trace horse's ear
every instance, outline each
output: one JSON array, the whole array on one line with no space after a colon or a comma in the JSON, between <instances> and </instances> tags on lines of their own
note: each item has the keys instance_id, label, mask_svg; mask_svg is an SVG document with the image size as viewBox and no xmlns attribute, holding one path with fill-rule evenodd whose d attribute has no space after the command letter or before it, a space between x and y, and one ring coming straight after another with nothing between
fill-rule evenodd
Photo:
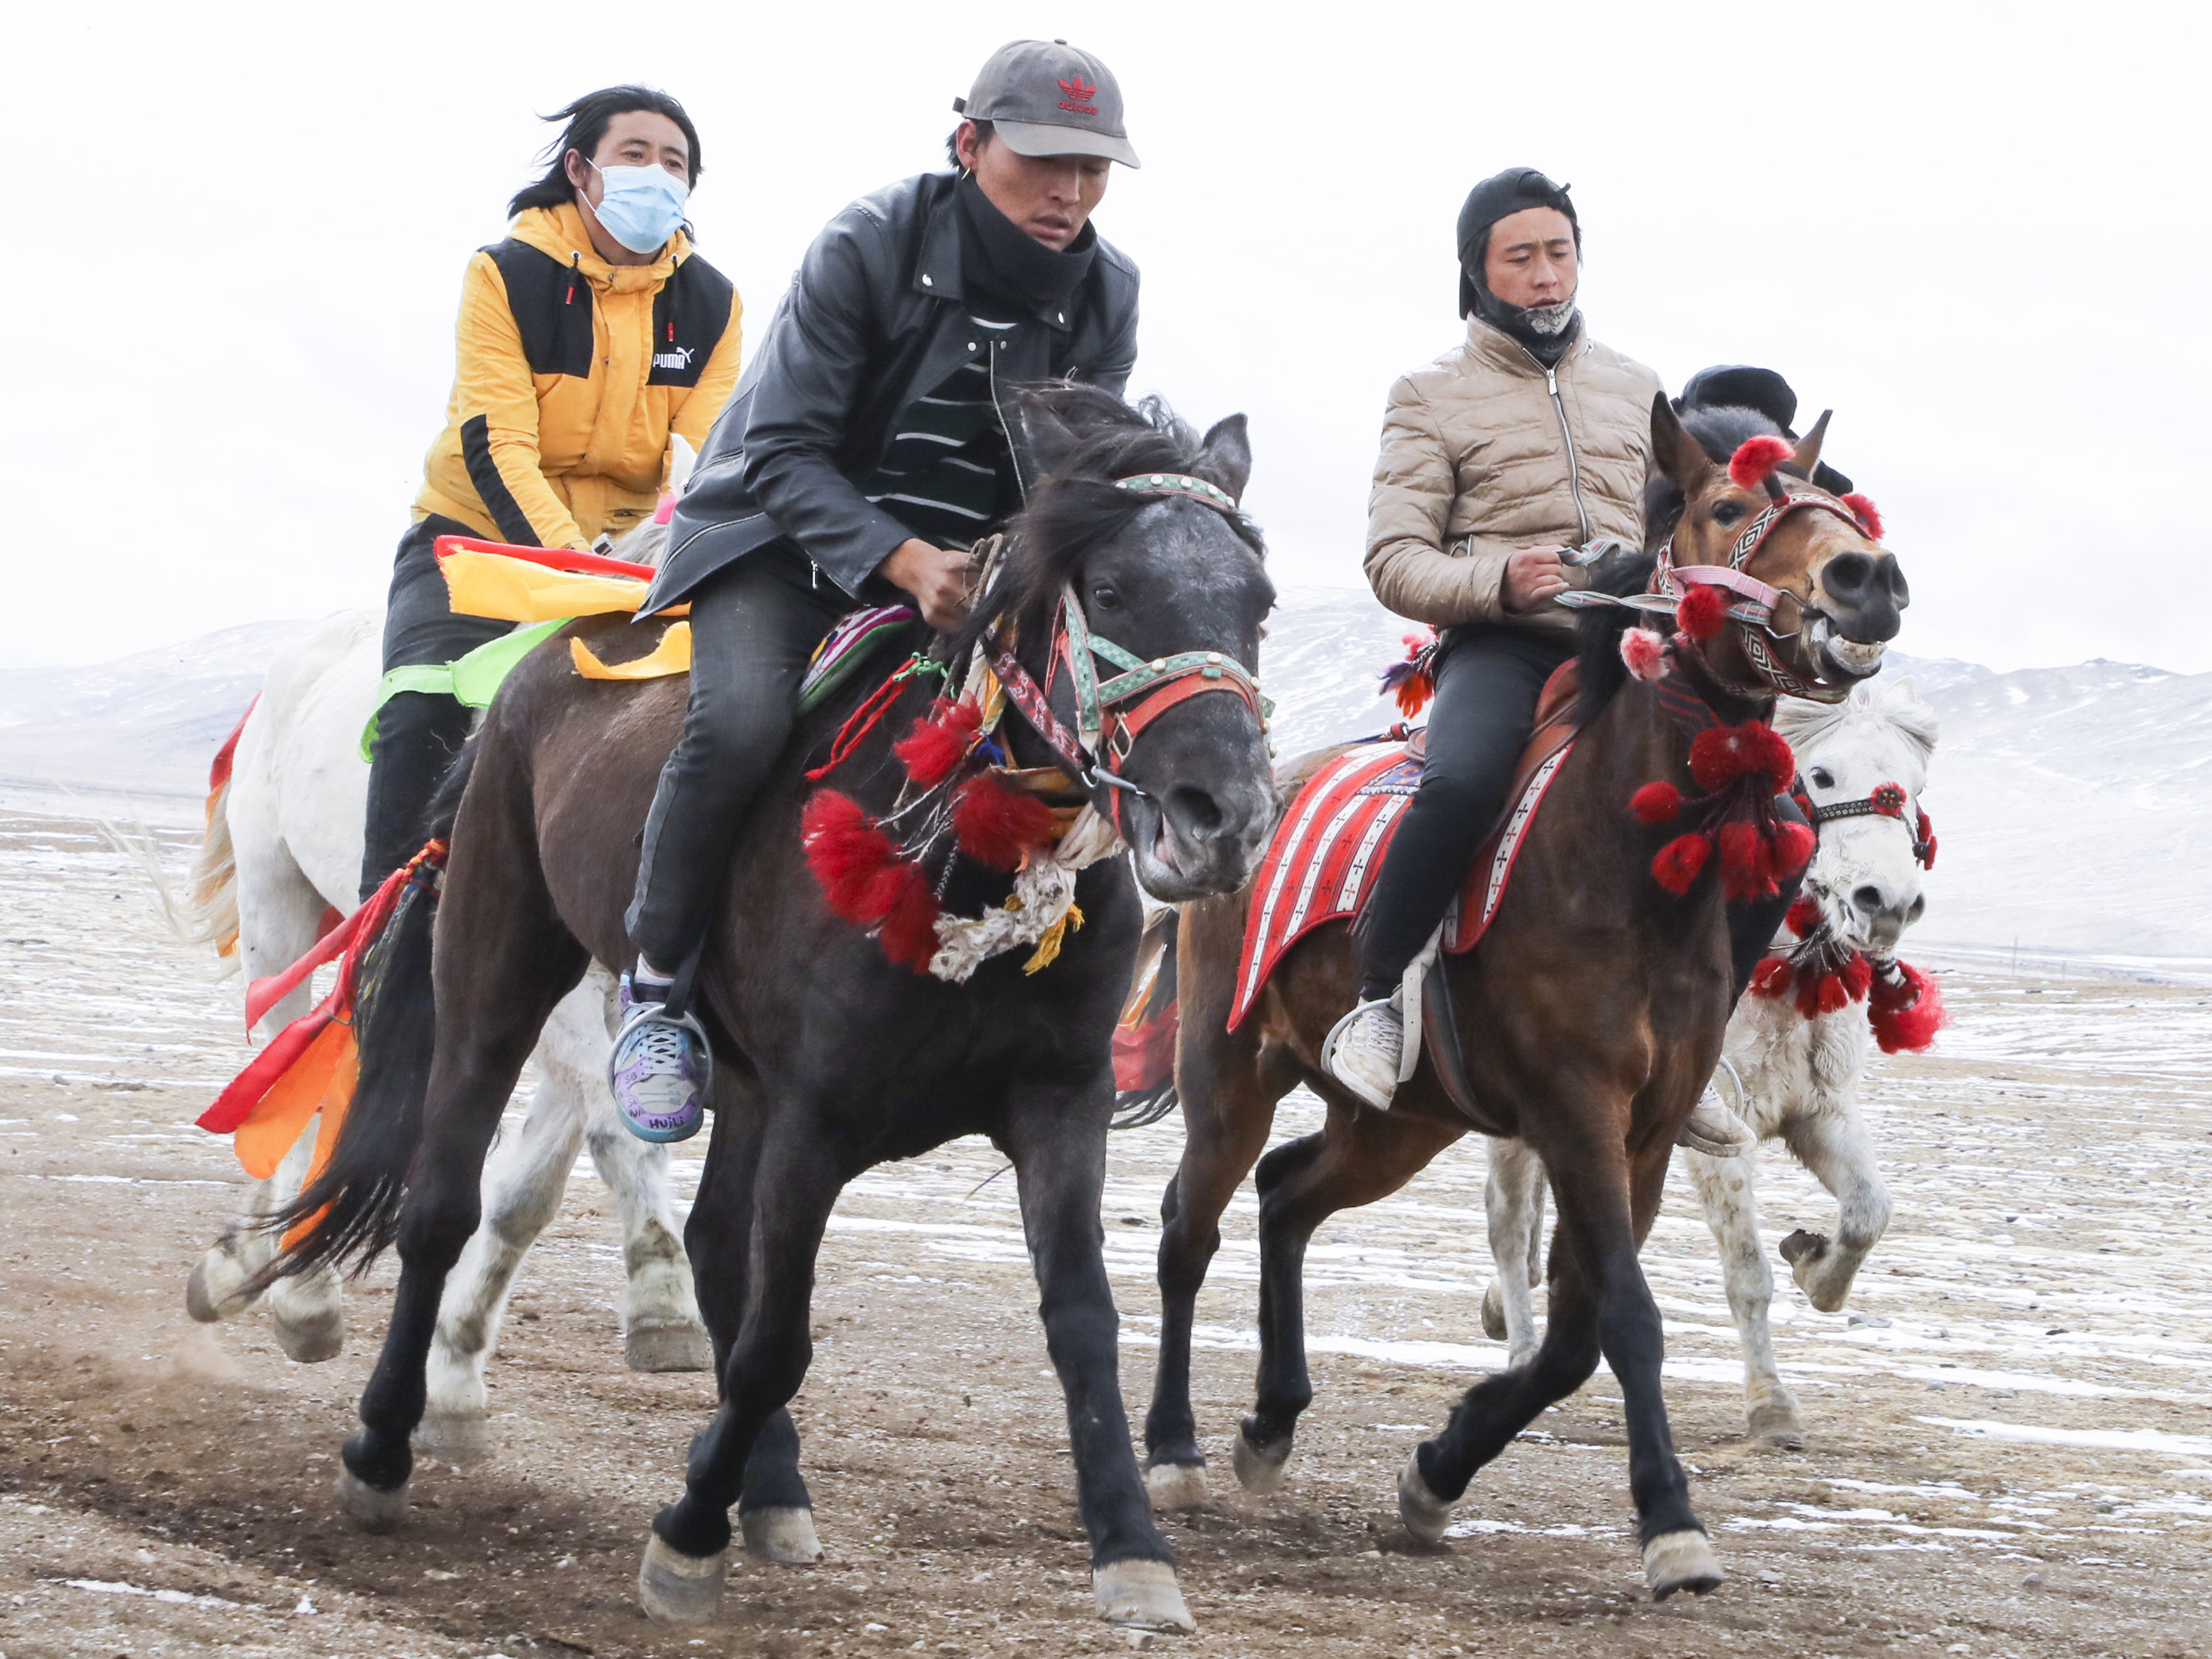
<instances>
[{"instance_id":1,"label":"horse's ear","mask_svg":"<svg viewBox=\"0 0 2212 1659\"><path fill-rule=\"evenodd\" d=\"M1015 420L1010 424L1008 435L1022 474L1031 484L1060 471L1080 441L1074 429L1060 417L1050 390L1023 391L1015 393Z\"/></svg>"},{"instance_id":2,"label":"horse's ear","mask_svg":"<svg viewBox=\"0 0 2212 1659\"><path fill-rule=\"evenodd\" d=\"M1224 418L1206 433L1197 461L1212 481L1221 485L1231 497L1241 501L1250 475L1252 462L1246 415L1240 413Z\"/></svg>"},{"instance_id":3,"label":"horse's ear","mask_svg":"<svg viewBox=\"0 0 2212 1659\"><path fill-rule=\"evenodd\" d=\"M1663 391L1655 395L1651 413L1651 432L1654 456L1662 471L1681 489L1686 501L1695 499L1717 469L1701 445L1680 423Z\"/></svg>"},{"instance_id":4,"label":"horse's ear","mask_svg":"<svg viewBox=\"0 0 2212 1659\"><path fill-rule=\"evenodd\" d=\"M1832 410L1826 410L1796 446L1792 464L1808 480L1813 477L1818 465L1825 434Z\"/></svg>"}]
</instances>

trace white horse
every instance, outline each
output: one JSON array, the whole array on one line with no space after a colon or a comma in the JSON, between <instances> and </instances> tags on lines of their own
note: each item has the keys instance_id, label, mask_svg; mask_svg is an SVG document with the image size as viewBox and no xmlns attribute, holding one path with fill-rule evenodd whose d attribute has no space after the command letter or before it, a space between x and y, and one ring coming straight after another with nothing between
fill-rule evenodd
<instances>
[{"instance_id":1,"label":"white horse","mask_svg":"<svg viewBox=\"0 0 2212 1659\"><path fill-rule=\"evenodd\" d=\"M1861 1262L1887 1227L1892 1206L1858 1109L1858 1089L1874 1046L1866 1003L1806 1018L1790 999L1746 995L1729 1024L1717 1085L1759 1141L1779 1139L1837 1199L1839 1214L1834 1237L1798 1229L1778 1246L1798 1285L1820 1312L1840 1311ZM1896 783L1906 793L1901 816L1872 813L1828 819L1804 885L1840 942L1877 959L1893 957L1899 936L1923 912L1922 865L1916 853L1917 806L1937 737L1937 717L1905 678L1893 684L1864 684L1837 706L1784 699L1775 723L1795 748L1815 807L1868 800L1881 784ZM1768 1322L1774 1281L1759 1243L1753 1146L1729 1158L1682 1150L1722 1256L1727 1294L1745 1358L1749 1433L1780 1448L1802 1449L1804 1431L1795 1400L1778 1376ZM1541 1280L1542 1169L1525 1143L1492 1140L1486 1196L1489 1240L1497 1272L1482 1304L1486 1334L1509 1343L1509 1365L1533 1358L1539 1343L1528 1289Z\"/></svg>"},{"instance_id":2,"label":"white horse","mask_svg":"<svg viewBox=\"0 0 2212 1659\"><path fill-rule=\"evenodd\" d=\"M555 1215L579 1150L586 1147L617 1203L623 1229L626 1281L621 1308L627 1364L645 1371L707 1370L713 1363L669 1187L667 1148L640 1140L622 1127L605 1080L615 984L596 968L558 1005L535 1050L540 1079L521 1127L485 1167L483 1220L447 1284L430 1359L428 1406L417 1438L437 1455L458 1461L488 1450L485 1371L520 1260ZM234 932L246 981L283 971L316 943L328 908L352 908L362 861L368 769L359 750L380 678L381 611L353 611L331 617L271 663L261 696L240 729L229 780L216 795L192 883L191 937L217 943ZM276 1240L258 1224L298 1194L316 1139L313 1121L274 1176L255 1187L246 1214L232 1222L191 1272L185 1296L191 1316L209 1323L240 1313L258 1298L249 1282L274 1254ZM265 1295L280 1346L296 1362L324 1361L341 1352L345 1331L339 1282L326 1273L276 1280ZM666 532L651 523L631 532L615 550L638 562L657 562ZM271 1033L309 1010L313 993L304 985L269 1012L263 1028ZM678 451L677 488L689 453Z\"/></svg>"}]
</instances>

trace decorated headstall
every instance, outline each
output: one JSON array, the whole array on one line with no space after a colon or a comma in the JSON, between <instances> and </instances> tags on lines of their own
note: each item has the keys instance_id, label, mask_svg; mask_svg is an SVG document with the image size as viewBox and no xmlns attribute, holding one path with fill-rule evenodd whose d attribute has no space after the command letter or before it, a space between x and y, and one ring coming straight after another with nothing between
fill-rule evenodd
<instances>
[{"instance_id":1,"label":"decorated headstall","mask_svg":"<svg viewBox=\"0 0 2212 1659\"><path fill-rule=\"evenodd\" d=\"M1232 656L1212 651L1181 653L1147 660L1091 632L1079 597L1071 585L1064 589L1054 614L1049 661L1042 687L1016 659L1012 644L994 630L986 641L992 668L1014 706L1076 779L1111 790L1110 811L1117 830L1121 827L1120 794L1144 793L1119 774L1140 733L1158 718L1192 697L1216 691L1242 697L1267 729L1273 710L1249 671ZM1239 510L1236 500L1206 480L1180 474L1147 473L1116 480L1116 487L1136 494L1189 499L1233 519ZM1070 689L1076 726L1072 732L1053 710L1051 697L1064 677ZM1102 680L1097 664L1102 661L1116 672Z\"/></svg>"},{"instance_id":2,"label":"decorated headstall","mask_svg":"<svg viewBox=\"0 0 2212 1659\"><path fill-rule=\"evenodd\" d=\"M1836 695L1808 684L1784 667L1771 646L1802 632L1803 602L1796 594L1749 576L1747 568L1786 517L1801 511L1825 513L1840 519L1862 535L1879 539L1882 528L1880 516L1870 500L1856 492L1838 499L1820 492L1788 489L1775 470L1794 453L1781 438L1762 434L1744 441L1729 461L1729 478L1743 489L1763 487L1770 501L1738 534L1725 565L1681 565L1675 563L1673 538L1659 550L1648 592L1623 599L1577 591L1560 595L1559 602L1573 609L1615 605L1671 616L1681 631L1695 641L1711 638L1725 624L1734 624L1744 653L1765 687L1785 695L1823 700ZM1787 611L1787 625L1777 626Z\"/></svg>"},{"instance_id":3,"label":"decorated headstall","mask_svg":"<svg viewBox=\"0 0 2212 1659\"><path fill-rule=\"evenodd\" d=\"M1912 801L1903 786L1893 781L1878 784L1867 796L1813 805L1811 816L1816 824L1857 816L1878 816L1905 824L1905 811ZM1937 839L1929 817L1924 810L1915 809L1913 822L1907 826L1911 836L1913 856L1924 868L1932 869L1937 848Z\"/></svg>"},{"instance_id":4,"label":"decorated headstall","mask_svg":"<svg viewBox=\"0 0 2212 1659\"><path fill-rule=\"evenodd\" d=\"M879 819L838 790L818 789L804 807L800 833L810 866L833 914L872 932L892 962L956 983L968 980L984 960L1012 949L1034 947L1026 970L1047 967L1084 917L1074 902L1076 875L1123 847L1121 795L1144 793L1117 773L1142 731L1170 709L1207 691L1234 693L1266 724L1272 709L1245 665L1220 652L1187 652L1147 661L1091 633L1079 594L1068 585L1056 605L1043 684L1019 664L1009 630L991 629L961 690L939 696L891 751L907 775L896 805ZM918 675L951 676L953 665L918 653L858 707L833 740L826 761L806 775L817 783L844 763ZM942 903L955 853L1015 877L1010 896L975 918L946 913ZM1183 474L1150 473L1115 481L1118 488L1145 495L1188 498L1233 518L1237 502L1212 483ZM1012 766L992 730L1006 704L1038 734L1060 764L1027 772ZM977 586L988 592L1006 544L994 538ZM1077 729L1054 713L1053 693L1066 678ZM1106 808L1065 804L1076 788L1103 792ZM1098 660L1117 672L1101 681Z\"/></svg>"}]
</instances>

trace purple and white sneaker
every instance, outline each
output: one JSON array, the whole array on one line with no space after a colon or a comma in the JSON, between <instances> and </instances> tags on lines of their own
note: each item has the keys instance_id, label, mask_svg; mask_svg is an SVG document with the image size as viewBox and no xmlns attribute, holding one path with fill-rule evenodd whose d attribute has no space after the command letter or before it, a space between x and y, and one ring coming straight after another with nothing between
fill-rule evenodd
<instances>
[{"instance_id":1,"label":"purple and white sneaker","mask_svg":"<svg viewBox=\"0 0 2212 1659\"><path fill-rule=\"evenodd\" d=\"M624 974L621 986L624 1014L609 1062L609 1079L622 1121L633 1134L648 1142L668 1143L687 1139L697 1133L703 1123L703 1103L712 1074L712 1054L702 1026L690 1012L672 1018L659 1000L633 1001L629 975Z\"/></svg>"}]
</instances>

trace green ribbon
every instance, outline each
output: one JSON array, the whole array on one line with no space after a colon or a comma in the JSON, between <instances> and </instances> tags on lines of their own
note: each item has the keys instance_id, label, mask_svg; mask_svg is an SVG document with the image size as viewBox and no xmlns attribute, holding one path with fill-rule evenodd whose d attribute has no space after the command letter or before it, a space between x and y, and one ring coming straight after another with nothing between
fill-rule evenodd
<instances>
[{"instance_id":1,"label":"green ribbon","mask_svg":"<svg viewBox=\"0 0 2212 1659\"><path fill-rule=\"evenodd\" d=\"M408 691L453 696L467 708L488 708L505 678L529 652L574 619L562 618L520 627L447 664L401 665L384 674L361 741L362 758L369 761L381 709L393 696Z\"/></svg>"}]
</instances>

